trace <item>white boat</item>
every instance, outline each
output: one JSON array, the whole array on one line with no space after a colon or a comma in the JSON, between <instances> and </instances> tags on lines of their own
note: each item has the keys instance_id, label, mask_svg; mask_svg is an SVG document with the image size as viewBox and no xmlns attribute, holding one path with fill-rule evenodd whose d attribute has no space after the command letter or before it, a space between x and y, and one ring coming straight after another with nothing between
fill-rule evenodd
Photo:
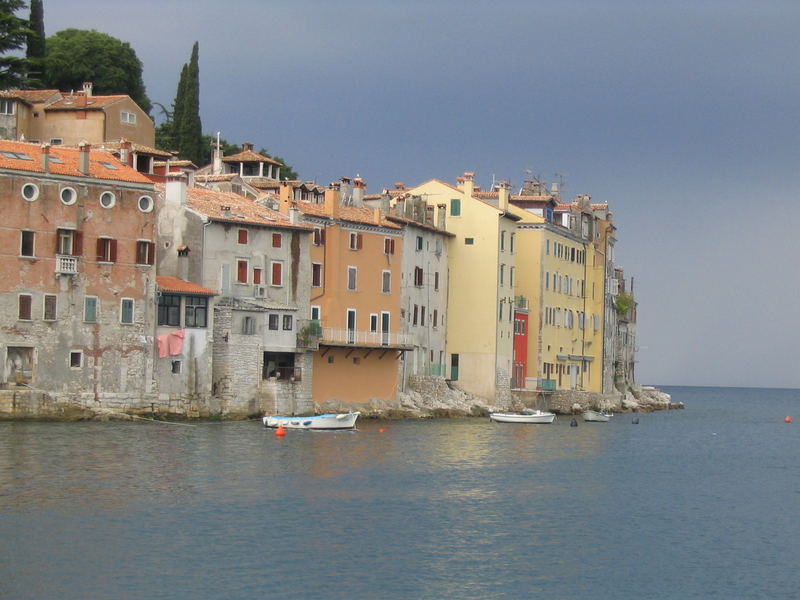
<instances>
[{"instance_id":1,"label":"white boat","mask_svg":"<svg viewBox=\"0 0 800 600\"><path fill-rule=\"evenodd\" d=\"M264 416L262 420L265 427L276 428L281 426L287 429L311 429L324 430L351 429L355 427L355 424L360 412L356 411L352 411L347 413L336 413L308 416Z\"/></svg>"},{"instance_id":2,"label":"white boat","mask_svg":"<svg viewBox=\"0 0 800 600\"><path fill-rule=\"evenodd\" d=\"M584 411L583 416L583 420L589 422L608 422L612 416L612 413L605 409L598 411L592 410L588 410Z\"/></svg>"},{"instance_id":3,"label":"white boat","mask_svg":"<svg viewBox=\"0 0 800 600\"><path fill-rule=\"evenodd\" d=\"M556 416L554 413L538 410L527 409L521 413L490 413L489 417L492 421L506 423L526 423L530 424L545 423L552 423Z\"/></svg>"}]
</instances>

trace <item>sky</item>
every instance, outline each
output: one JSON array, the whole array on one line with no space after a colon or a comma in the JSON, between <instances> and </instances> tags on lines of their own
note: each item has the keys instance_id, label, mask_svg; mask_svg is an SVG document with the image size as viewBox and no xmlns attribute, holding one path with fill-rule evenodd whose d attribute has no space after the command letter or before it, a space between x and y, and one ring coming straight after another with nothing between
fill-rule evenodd
<instances>
[{"instance_id":1,"label":"sky","mask_svg":"<svg viewBox=\"0 0 800 600\"><path fill-rule=\"evenodd\" d=\"M798 153L800 146L800 3L795 0L506 0L369 0L157 0L82 0L78 3L44 0L46 35L68 28L95 29L130 43L143 63L143 77L150 100L170 107L182 65L188 62L193 42L199 41L202 128L237 144L248 141L286 159L303 178L325 184L342 176L362 176L372 194L400 180L411 186L435 177L450 182L465 171L475 171L477 183L487 189L496 178L519 186L531 173L550 183L564 177L563 198L585 193L610 205L617 229L616 261L633 280L638 309L638 383L660 385L705 385L800 388L797 347L800 342L800 275L796 229L800 225Z\"/></svg>"}]
</instances>

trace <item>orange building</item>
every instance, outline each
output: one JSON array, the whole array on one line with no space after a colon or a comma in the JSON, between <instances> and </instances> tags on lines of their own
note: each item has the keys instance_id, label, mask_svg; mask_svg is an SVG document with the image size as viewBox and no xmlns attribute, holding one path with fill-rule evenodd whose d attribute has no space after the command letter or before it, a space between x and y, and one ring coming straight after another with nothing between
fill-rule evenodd
<instances>
[{"instance_id":1,"label":"orange building","mask_svg":"<svg viewBox=\"0 0 800 600\"><path fill-rule=\"evenodd\" d=\"M287 213L292 205L302 212L304 222L314 227L311 250L312 273L311 292L311 316L321 327L319 348L314 355L313 397L316 404L333 403L355 406L374 400L393 401L397 393L400 359L404 351L412 348L401 332L401 260L403 249L403 227L386 219L378 209L361 206L341 206L339 189L332 187L325 191L324 203L314 203L292 200L292 187L288 185L281 187L281 212Z\"/></svg>"}]
</instances>

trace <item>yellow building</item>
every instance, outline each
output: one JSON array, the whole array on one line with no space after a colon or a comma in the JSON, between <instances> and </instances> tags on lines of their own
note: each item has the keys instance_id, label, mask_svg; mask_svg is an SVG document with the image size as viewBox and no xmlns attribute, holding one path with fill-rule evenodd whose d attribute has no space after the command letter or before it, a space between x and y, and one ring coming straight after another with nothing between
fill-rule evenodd
<instances>
[{"instance_id":1,"label":"yellow building","mask_svg":"<svg viewBox=\"0 0 800 600\"><path fill-rule=\"evenodd\" d=\"M467 392L492 400L503 401L510 398L513 354L514 277L515 267L515 229L519 217L509 212L509 186L502 187L495 203L479 198L480 191L474 186L474 173L465 173L454 186L439 180L432 180L408 190L409 194L422 197L429 206L446 205L446 230L454 235L449 241L449 284L447 334L447 349L449 356L449 378L457 386Z\"/></svg>"}]
</instances>

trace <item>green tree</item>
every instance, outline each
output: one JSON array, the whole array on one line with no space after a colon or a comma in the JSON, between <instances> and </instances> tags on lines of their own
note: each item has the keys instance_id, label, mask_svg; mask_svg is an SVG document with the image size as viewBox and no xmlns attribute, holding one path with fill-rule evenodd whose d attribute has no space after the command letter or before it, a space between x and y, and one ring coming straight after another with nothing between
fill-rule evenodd
<instances>
[{"instance_id":1,"label":"green tree","mask_svg":"<svg viewBox=\"0 0 800 600\"><path fill-rule=\"evenodd\" d=\"M146 94L142 76L142 64L129 44L106 34L93 30L65 29L46 39L45 85L64 91L81 89L83 82L92 81L95 94L127 94L148 114L153 106Z\"/></svg>"},{"instance_id":2,"label":"green tree","mask_svg":"<svg viewBox=\"0 0 800 600\"><path fill-rule=\"evenodd\" d=\"M26 57L29 63L28 76L29 78L28 85L32 87L43 87L46 51L46 43L42 0L31 0L30 8L29 29L26 42Z\"/></svg>"},{"instance_id":3,"label":"green tree","mask_svg":"<svg viewBox=\"0 0 800 600\"><path fill-rule=\"evenodd\" d=\"M23 0L0 0L0 90L22 85L26 82L26 75L28 68L28 63L26 59L18 56L8 55L8 53L21 49L26 42L29 30L26 20L16 16L16 12L27 6Z\"/></svg>"},{"instance_id":4,"label":"green tree","mask_svg":"<svg viewBox=\"0 0 800 600\"><path fill-rule=\"evenodd\" d=\"M175 102L175 112L177 116L173 120L178 150L181 157L188 159L196 164L200 164L204 153L202 141L202 126L199 111L199 45L196 41L193 46L191 56L185 72L185 81L182 74L182 86L180 82Z\"/></svg>"}]
</instances>

